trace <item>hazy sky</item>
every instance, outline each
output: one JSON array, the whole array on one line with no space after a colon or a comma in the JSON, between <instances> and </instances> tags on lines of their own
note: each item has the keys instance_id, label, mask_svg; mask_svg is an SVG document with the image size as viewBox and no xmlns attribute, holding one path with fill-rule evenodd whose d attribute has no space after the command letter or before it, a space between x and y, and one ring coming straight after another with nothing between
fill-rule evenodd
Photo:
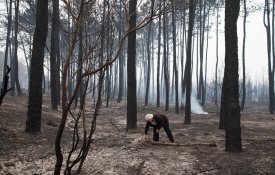
<instances>
[{"instance_id":1,"label":"hazy sky","mask_svg":"<svg viewBox=\"0 0 275 175\"><path fill-rule=\"evenodd\" d=\"M263 23L263 13L261 9L259 12L252 13L248 16L247 20L246 39L246 74L251 77L252 81L262 81L263 77L267 79L267 60L266 37L266 32ZM216 54L216 44L215 33L211 33L212 37L209 42L208 65L208 78L213 77L215 68ZM219 43L219 68L223 71L224 61L224 23L223 25L224 17L224 13L222 10L220 13L220 19L222 23L220 26ZM239 53L240 67L239 71L240 75L240 79L242 76L242 66L241 68L242 60L242 40L243 34L242 24L243 20L242 16L242 12L240 12L240 16L238 20L238 26L239 48ZM254 0L253 3L259 3L259 2L263 3L263 0ZM212 27L212 31L215 32L215 27ZM1 48L2 52L5 49ZM23 56L21 53L19 56ZM22 62L24 63L24 59ZM249 6L250 4L246 5Z\"/></svg>"},{"instance_id":2,"label":"hazy sky","mask_svg":"<svg viewBox=\"0 0 275 175\"><path fill-rule=\"evenodd\" d=\"M266 36L266 32L265 28L263 24L263 11L251 13L247 18L246 31L246 57L245 55L246 63L246 74L251 77L251 81L262 81L263 77L267 79L267 59ZM241 11L238 20L238 30L239 52L239 71L240 79L242 76L242 53L243 31L243 16ZM209 60L208 62L209 70L208 74L212 74L215 69L216 53L215 51L216 47L216 38L211 38L209 45ZM220 25L220 30L222 30L219 35L219 66L221 69L224 65L224 24ZM221 12L221 18L222 24L224 20L224 12ZM216 30L213 27L212 30Z\"/></svg>"}]
</instances>

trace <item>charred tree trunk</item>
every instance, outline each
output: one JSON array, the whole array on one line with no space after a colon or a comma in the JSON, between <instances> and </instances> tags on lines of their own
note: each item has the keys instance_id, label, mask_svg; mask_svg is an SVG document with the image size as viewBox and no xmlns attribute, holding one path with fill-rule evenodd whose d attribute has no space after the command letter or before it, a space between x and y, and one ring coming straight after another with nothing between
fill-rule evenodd
<instances>
[{"instance_id":1,"label":"charred tree trunk","mask_svg":"<svg viewBox=\"0 0 275 175\"><path fill-rule=\"evenodd\" d=\"M175 113L178 114L179 112L179 107L178 90L178 74L177 63L176 46L176 31L175 16L175 12L174 8L172 8L172 24L173 30L172 28L173 32L173 66L175 77L175 106ZM174 0L171 0L172 4L172 6L174 6Z\"/></svg>"},{"instance_id":2,"label":"charred tree trunk","mask_svg":"<svg viewBox=\"0 0 275 175\"><path fill-rule=\"evenodd\" d=\"M148 27L147 46L147 62L148 60L147 64L148 62L147 69L147 78L146 87L145 102L145 106L149 105L148 104L149 92L150 82L151 66L151 60L150 55L151 57L150 46L151 30L152 23L151 21Z\"/></svg>"},{"instance_id":3,"label":"charred tree trunk","mask_svg":"<svg viewBox=\"0 0 275 175\"><path fill-rule=\"evenodd\" d=\"M7 68L8 56L9 54L8 53L10 45L10 37L11 29L12 13L12 1L10 1L10 5L6 4L7 6L8 20L7 18L8 23L7 28L6 43L5 50L3 70L2 87L4 86L4 83L6 79Z\"/></svg>"},{"instance_id":4,"label":"charred tree trunk","mask_svg":"<svg viewBox=\"0 0 275 175\"><path fill-rule=\"evenodd\" d=\"M58 109L59 99L58 94L59 96L58 89L59 91L58 86L60 86L58 83L59 75L58 77L59 70L57 56L58 58L58 51L59 53L58 47L59 41L58 43L59 37L59 0L53 0L53 4L52 21L51 41L51 48L50 59L50 63L51 85L51 106L53 110L57 110Z\"/></svg>"},{"instance_id":5,"label":"charred tree trunk","mask_svg":"<svg viewBox=\"0 0 275 175\"><path fill-rule=\"evenodd\" d=\"M183 14L182 19L183 17L182 31L183 35L182 33L182 39L181 43L182 41L181 52L181 111L184 107L184 100L183 102L185 92L185 88L184 71L184 57L185 51L184 53L185 47L184 49L185 43L185 39L186 41L185 36L186 30L185 26L186 28L186 23L185 19L186 13L185 2L182 4L184 5L183 10Z\"/></svg>"},{"instance_id":6,"label":"charred tree trunk","mask_svg":"<svg viewBox=\"0 0 275 175\"><path fill-rule=\"evenodd\" d=\"M269 0L265 0L264 18L264 25L266 29L267 37L267 42L268 66L268 70L269 88L269 106L270 114L273 114L274 112L274 74L272 66L273 66L273 61L271 58L271 37L270 20L270 11Z\"/></svg>"},{"instance_id":7,"label":"charred tree trunk","mask_svg":"<svg viewBox=\"0 0 275 175\"><path fill-rule=\"evenodd\" d=\"M137 126L137 109L136 88L136 31L134 30L129 34L128 39L128 47L127 51L128 55L127 70L127 83L128 87L127 92L127 124L126 129L135 129ZM130 0L129 5L129 13L130 17L129 24L129 31L133 30L136 26L136 19L137 15L136 12L137 0Z\"/></svg>"},{"instance_id":8,"label":"charred tree trunk","mask_svg":"<svg viewBox=\"0 0 275 175\"><path fill-rule=\"evenodd\" d=\"M166 29L166 15L168 14L164 14L163 17L163 63L164 73L165 89L165 93L166 97L165 104L165 111L168 111L169 107L169 86L170 88L169 81L169 77L168 73L169 75L168 64L167 50L167 43L166 39L167 41L166 34L167 36ZM165 7L165 0L164 1L164 9Z\"/></svg>"},{"instance_id":9,"label":"charred tree trunk","mask_svg":"<svg viewBox=\"0 0 275 175\"><path fill-rule=\"evenodd\" d=\"M123 51L122 51L119 56L119 87L118 98L117 102L121 102L123 94L124 88L124 66L123 55ZM120 8L118 9L120 9L119 13L120 17L119 24L119 38L121 38L123 24L122 26L122 10L121 12L122 7L121 0L120 2L120 6L119 4Z\"/></svg>"},{"instance_id":10,"label":"charred tree trunk","mask_svg":"<svg viewBox=\"0 0 275 175\"><path fill-rule=\"evenodd\" d=\"M223 83L223 95L225 108L223 108L225 116L225 151L230 152L241 152L242 150L241 136L240 117L239 92L239 88L238 65L238 46L237 25L237 21L239 14L240 4L240 0L226 0L225 3L225 67Z\"/></svg>"},{"instance_id":11,"label":"charred tree trunk","mask_svg":"<svg viewBox=\"0 0 275 175\"><path fill-rule=\"evenodd\" d=\"M161 15L159 15L158 20L158 47L157 62L157 102L156 106L159 107L160 105L160 52L161 36ZM161 8L161 3L159 3L159 8Z\"/></svg>"},{"instance_id":12,"label":"charred tree trunk","mask_svg":"<svg viewBox=\"0 0 275 175\"><path fill-rule=\"evenodd\" d=\"M15 17L14 32L15 36L14 37L14 50L12 70L14 71L13 75L14 73L15 82L17 93L18 96L22 95L22 93L19 81L18 72L18 22L19 6L19 0L16 0L14 1L15 5Z\"/></svg>"},{"instance_id":13,"label":"charred tree trunk","mask_svg":"<svg viewBox=\"0 0 275 175\"><path fill-rule=\"evenodd\" d=\"M203 9L202 20L200 23L203 23L199 25L201 26L200 29L200 67L199 84L199 96L201 101L201 105L204 106L205 102L204 96L205 97L204 87L204 83L203 68L204 46L204 41L205 25L206 16L205 7L206 6L204 2L204 1L200 0L202 1L200 2Z\"/></svg>"},{"instance_id":14,"label":"charred tree trunk","mask_svg":"<svg viewBox=\"0 0 275 175\"><path fill-rule=\"evenodd\" d=\"M243 30L243 41L242 54L243 70L243 74L242 91L243 91L242 96L241 107L241 111L245 110L244 109L246 97L246 77L245 73L246 68L245 63L245 48L246 42L245 44L246 38L246 21L247 13L246 4L246 0L243 0L244 4L244 13Z\"/></svg>"},{"instance_id":15,"label":"charred tree trunk","mask_svg":"<svg viewBox=\"0 0 275 175\"><path fill-rule=\"evenodd\" d=\"M196 0L191 0L189 6L189 18L188 37L187 46L186 65L185 69L186 83L186 91L185 114L185 119L184 124L191 124L191 85L192 81L191 74L191 68L192 50L192 38L194 22L195 14Z\"/></svg>"},{"instance_id":16,"label":"charred tree trunk","mask_svg":"<svg viewBox=\"0 0 275 175\"><path fill-rule=\"evenodd\" d=\"M42 82L43 70L44 56L44 52L47 34L48 28L48 0L37 0L36 23L35 31L33 39L33 47L31 63L30 68L29 93L28 109L27 114L26 128L25 131L31 133L40 132L41 124L42 97Z\"/></svg>"}]
</instances>

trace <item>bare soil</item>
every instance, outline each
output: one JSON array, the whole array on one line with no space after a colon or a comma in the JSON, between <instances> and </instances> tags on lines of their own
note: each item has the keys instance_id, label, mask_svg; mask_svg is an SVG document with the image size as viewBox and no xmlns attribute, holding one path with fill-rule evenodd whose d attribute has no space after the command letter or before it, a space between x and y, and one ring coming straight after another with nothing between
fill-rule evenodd
<instances>
[{"instance_id":1,"label":"bare soil","mask_svg":"<svg viewBox=\"0 0 275 175\"><path fill-rule=\"evenodd\" d=\"M156 108L153 103L145 108L143 102L138 102L138 125L137 129L133 131L125 132L126 116L126 102L118 103L112 102L109 108L102 107L100 114L97 120L97 128L94 136L94 140L82 170L81 174L92 174L133 175L137 174L152 175L161 175L222 174L275 174L275 116L268 114L268 107L254 106L248 106L242 114L241 119L243 152L239 153L231 153L225 152L225 135L224 131L218 129L219 118L217 114L213 112L215 108L209 104L205 106L204 110L210 113L207 115L192 115L192 124L188 125L184 125L184 113L175 114L173 109L166 111L162 108ZM32 135L24 132L27 113L27 103L28 99L26 95L15 97L6 96L0 109L0 175L35 174L53 174L55 161L54 146L54 142L61 115L61 111L51 111L49 97L46 93L43 98L43 102L42 125L41 134ZM149 142L142 141L145 123L144 119L145 113L164 113L169 117L170 125L172 132L177 143L185 144L185 146L157 145L153 145ZM70 133L72 126L68 121L63 140L63 145L64 149L70 146ZM163 129L160 132L160 141L170 142L169 141ZM150 129L148 134L152 135L152 129ZM211 145L202 145L205 143L211 143Z\"/></svg>"}]
</instances>

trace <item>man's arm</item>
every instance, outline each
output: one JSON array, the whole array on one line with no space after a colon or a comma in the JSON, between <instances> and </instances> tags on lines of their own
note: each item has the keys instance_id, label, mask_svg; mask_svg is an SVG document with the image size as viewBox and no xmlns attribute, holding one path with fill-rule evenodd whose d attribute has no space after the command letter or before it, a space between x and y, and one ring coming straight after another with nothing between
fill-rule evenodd
<instances>
[{"instance_id":1,"label":"man's arm","mask_svg":"<svg viewBox=\"0 0 275 175\"><path fill-rule=\"evenodd\" d=\"M146 136L149 129L149 126L152 124L150 122L146 122L145 130L145 134Z\"/></svg>"}]
</instances>

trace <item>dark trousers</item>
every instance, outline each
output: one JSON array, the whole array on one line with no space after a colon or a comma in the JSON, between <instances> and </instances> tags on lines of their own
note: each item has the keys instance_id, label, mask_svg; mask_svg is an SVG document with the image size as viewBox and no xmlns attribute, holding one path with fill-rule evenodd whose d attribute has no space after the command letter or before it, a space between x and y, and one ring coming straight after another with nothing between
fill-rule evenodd
<instances>
[{"instance_id":1,"label":"dark trousers","mask_svg":"<svg viewBox=\"0 0 275 175\"><path fill-rule=\"evenodd\" d=\"M159 132L156 130L160 130L162 128L158 126L153 126L153 140L155 141L159 141ZM174 142L174 139L171 131L169 127L170 126L165 126L164 129L168 137L171 142Z\"/></svg>"}]
</instances>

